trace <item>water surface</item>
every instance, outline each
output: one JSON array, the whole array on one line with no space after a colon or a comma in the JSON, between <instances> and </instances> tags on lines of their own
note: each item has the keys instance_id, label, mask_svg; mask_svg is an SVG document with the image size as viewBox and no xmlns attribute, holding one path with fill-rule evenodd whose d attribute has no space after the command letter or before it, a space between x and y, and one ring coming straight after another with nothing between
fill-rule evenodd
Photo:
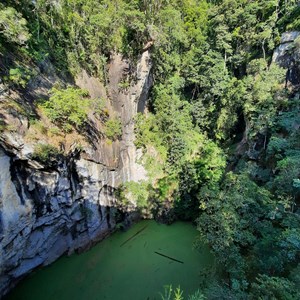
<instances>
[{"instance_id":1,"label":"water surface","mask_svg":"<svg viewBox=\"0 0 300 300\"><path fill-rule=\"evenodd\" d=\"M214 269L214 259L207 247L203 246L200 251L194 248L193 244L198 234L194 227L190 223L177 222L170 226L158 224L154 221L143 221L131 227L126 233L118 232L95 246L91 250L79 255L75 254L69 257L63 257L51 265L32 274L18 285L6 299L13 300L109 300L160 300L163 286L172 284L173 288L179 286L186 294L190 294L199 288L199 284L203 279L203 273ZM162 256L156 253L164 254L170 258ZM174 261L171 257L179 261Z\"/></svg>"}]
</instances>

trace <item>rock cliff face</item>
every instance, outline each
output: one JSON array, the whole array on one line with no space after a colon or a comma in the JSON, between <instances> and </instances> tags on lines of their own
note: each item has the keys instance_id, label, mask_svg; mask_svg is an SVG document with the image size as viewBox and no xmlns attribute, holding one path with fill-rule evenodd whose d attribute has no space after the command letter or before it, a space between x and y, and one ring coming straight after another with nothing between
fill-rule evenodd
<instances>
[{"instance_id":1,"label":"rock cliff face","mask_svg":"<svg viewBox=\"0 0 300 300\"><path fill-rule=\"evenodd\" d=\"M78 86L88 89L92 97L105 97L110 100L111 108L116 117L120 118L123 130L122 139L108 143L97 132L97 121L90 115L90 121L92 125L90 144L81 152L71 148L68 154L58 159L53 166L47 168L31 158L34 144L27 141L24 137L29 126L28 119L19 114L1 112L1 118L14 124L16 131L5 131L0 134L0 266L0 295L4 294L13 287L17 280L35 268L49 264L65 253L71 253L76 250L85 249L111 232L115 226L117 213L119 205L114 192L125 181L145 179L147 175L143 167L137 163L139 154L134 145L134 117L138 111L144 112L149 91L152 85L151 72L151 62L149 52L145 51L137 63L136 70L128 75L131 67L128 61L116 54L112 57L108 70L108 82L105 86L95 78L90 77L84 70L76 80ZM125 88L121 89L119 84L127 77L129 83ZM46 89L56 82L56 77L52 75L52 81L47 83ZM41 77L40 81L41 85L45 79ZM8 97L4 92L1 97Z\"/></svg>"},{"instance_id":2,"label":"rock cliff face","mask_svg":"<svg viewBox=\"0 0 300 300\"><path fill-rule=\"evenodd\" d=\"M291 32L287 32L283 34L281 38L279 47L276 48L273 55L273 62L275 62L287 70L286 79L286 86L290 85L297 88L300 83L300 31L293 31Z\"/></svg>"}]
</instances>

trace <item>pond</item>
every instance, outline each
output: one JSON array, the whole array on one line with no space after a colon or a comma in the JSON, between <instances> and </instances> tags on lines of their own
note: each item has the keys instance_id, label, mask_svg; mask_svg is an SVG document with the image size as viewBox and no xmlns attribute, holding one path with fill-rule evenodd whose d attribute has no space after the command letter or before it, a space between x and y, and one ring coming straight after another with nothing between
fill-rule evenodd
<instances>
[{"instance_id":1,"label":"pond","mask_svg":"<svg viewBox=\"0 0 300 300\"><path fill-rule=\"evenodd\" d=\"M7 296L7 300L55 300L86 300L101 300L105 299L112 300L160 300L165 286L171 284L174 288L180 286L185 295L190 294L198 289L200 283L214 275L215 265L214 257L205 245L201 246L201 250L197 250L193 245L198 235L197 231L190 223L178 222L171 225L158 224L154 221L142 221L132 226L127 232L118 232L98 244L88 251L79 255L75 254L68 257L63 257L51 265L33 273L24 280Z\"/></svg>"}]
</instances>

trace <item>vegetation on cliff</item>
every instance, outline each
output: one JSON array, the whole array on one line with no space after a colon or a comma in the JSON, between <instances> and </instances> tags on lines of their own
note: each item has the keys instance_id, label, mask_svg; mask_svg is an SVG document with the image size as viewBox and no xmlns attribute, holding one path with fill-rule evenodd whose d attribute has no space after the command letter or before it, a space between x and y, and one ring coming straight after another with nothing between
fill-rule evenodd
<instances>
[{"instance_id":1,"label":"vegetation on cliff","mask_svg":"<svg viewBox=\"0 0 300 300\"><path fill-rule=\"evenodd\" d=\"M271 56L284 30L300 30L298 1L261 0L257 1L239 0L183 0L179 1L155 0L109 0L7 1L0 4L0 55L7 58L7 64L1 63L2 80L7 85L20 89L24 88L32 75L28 66L32 63L38 64L46 58L53 62L59 72L74 75L82 68L106 82L106 65L112 52L119 52L132 60L136 59L148 41L151 45L151 51L154 64L153 73L155 81L151 94L150 111L147 115L139 115L136 121L136 145L144 151L143 161L155 183L151 187L144 182L140 185L128 183L121 192L128 188L141 207L155 207L154 202L168 207L166 218L178 218L197 221L199 231L224 266L224 280L203 288L203 294L209 299L299 299L300 225L299 209L300 189L300 147L299 114L300 100L298 87L285 84L285 70L271 62ZM52 121L65 128L71 126L82 127L86 112L83 91L68 89L64 91L53 90L50 99L41 106ZM121 135L120 125L116 119L106 122L107 136L113 139ZM290 50L299 52L299 41L295 40ZM198 299L204 299L200 293Z\"/></svg>"}]
</instances>

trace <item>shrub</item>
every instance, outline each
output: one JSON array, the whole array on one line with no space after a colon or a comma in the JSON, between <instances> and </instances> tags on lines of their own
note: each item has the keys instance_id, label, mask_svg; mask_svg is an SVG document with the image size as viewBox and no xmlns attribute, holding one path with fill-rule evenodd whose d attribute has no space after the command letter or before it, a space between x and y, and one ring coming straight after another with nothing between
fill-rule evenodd
<instances>
[{"instance_id":1,"label":"shrub","mask_svg":"<svg viewBox=\"0 0 300 300\"><path fill-rule=\"evenodd\" d=\"M106 106L107 100L104 98L97 98L92 100L90 104L90 108L95 116L99 118L102 122L107 122L109 115L108 109Z\"/></svg>"},{"instance_id":2,"label":"shrub","mask_svg":"<svg viewBox=\"0 0 300 300\"><path fill-rule=\"evenodd\" d=\"M57 148L49 144L37 144L34 149L33 156L32 154L32 159L34 159L44 164L48 165L48 166L53 164L53 163L61 153Z\"/></svg>"},{"instance_id":3,"label":"shrub","mask_svg":"<svg viewBox=\"0 0 300 300\"><path fill-rule=\"evenodd\" d=\"M71 87L66 88L68 89L61 90L54 88L51 91L51 95L48 101L42 104L41 107L49 118L53 122L63 127L64 131L70 131L74 125L78 129L84 122L87 118L87 114L89 102L86 98L88 96L88 92L84 90Z\"/></svg>"},{"instance_id":4,"label":"shrub","mask_svg":"<svg viewBox=\"0 0 300 300\"><path fill-rule=\"evenodd\" d=\"M137 206L137 207L142 208L147 207L148 203L149 191L149 184L145 181L136 182L132 181L131 181L124 183L120 188L118 196L120 200L124 205L128 205L129 204L129 200L128 199L132 200Z\"/></svg>"},{"instance_id":5,"label":"shrub","mask_svg":"<svg viewBox=\"0 0 300 300\"><path fill-rule=\"evenodd\" d=\"M30 125L33 127L39 132L44 135L46 135L48 130L47 129L46 125L41 121L36 120L32 120L31 122L30 120Z\"/></svg>"},{"instance_id":6,"label":"shrub","mask_svg":"<svg viewBox=\"0 0 300 300\"><path fill-rule=\"evenodd\" d=\"M130 82L127 80L123 80L125 81L120 82L118 85L121 90L127 90L130 86Z\"/></svg>"},{"instance_id":7,"label":"shrub","mask_svg":"<svg viewBox=\"0 0 300 300\"><path fill-rule=\"evenodd\" d=\"M31 77L30 71L24 68L11 68L9 71L9 75L7 78L8 80L14 84L22 87L25 88L27 84Z\"/></svg>"},{"instance_id":8,"label":"shrub","mask_svg":"<svg viewBox=\"0 0 300 300\"><path fill-rule=\"evenodd\" d=\"M106 105L106 99L104 98L96 98L98 99L93 99L91 102L90 106L94 113L101 115L105 109Z\"/></svg>"},{"instance_id":9,"label":"shrub","mask_svg":"<svg viewBox=\"0 0 300 300\"><path fill-rule=\"evenodd\" d=\"M105 135L109 138L115 140L121 137L122 133L122 125L120 120L115 118L113 119L109 119L105 124Z\"/></svg>"},{"instance_id":10,"label":"shrub","mask_svg":"<svg viewBox=\"0 0 300 300\"><path fill-rule=\"evenodd\" d=\"M56 136L60 134L61 132L59 128L57 127L50 127L48 130L49 134L52 136Z\"/></svg>"},{"instance_id":11,"label":"shrub","mask_svg":"<svg viewBox=\"0 0 300 300\"><path fill-rule=\"evenodd\" d=\"M23 18L21 14L11 7L6 7L2 5L4 4L0 4L0 32L1 36L4 36L8 42L17 44L22 45L26 43L29 40L30 36L27 26L27 21Z\"/></svg>"}]
</instances>

